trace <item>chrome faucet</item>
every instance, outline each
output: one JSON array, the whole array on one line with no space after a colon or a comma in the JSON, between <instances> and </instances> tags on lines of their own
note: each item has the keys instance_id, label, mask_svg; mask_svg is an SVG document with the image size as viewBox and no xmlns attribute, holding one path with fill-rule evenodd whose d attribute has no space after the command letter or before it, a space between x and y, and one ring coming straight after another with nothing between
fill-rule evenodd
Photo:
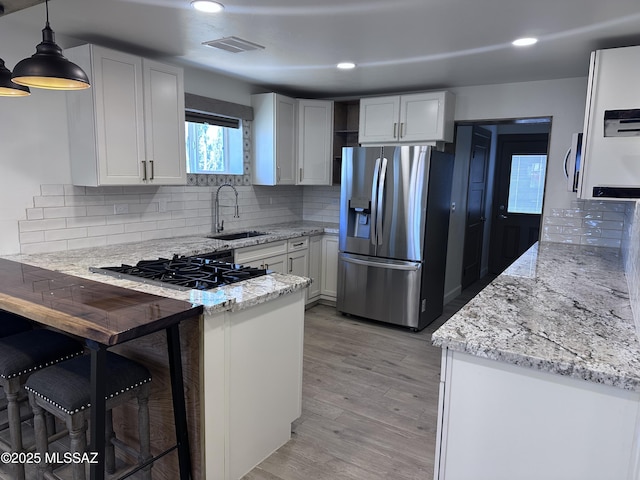
<instances>
[{"instance_id":1,"label":"chrome faucet","mask_svg":"<svg viewBox=\"0 0 640 480\"><path fill-rule=\"evenodd\" d=\"M232 188L235 193L235 212L233 218L239 218L239 214L238 195L237 189L232 184L228 183L224 183L218 187L215 195L214 214L214 233L218 233L223 231L224 227L224 220L220 221L219 218L219 194L220 190L224 187L228 187Z\"/></svg>"}]
</instances>

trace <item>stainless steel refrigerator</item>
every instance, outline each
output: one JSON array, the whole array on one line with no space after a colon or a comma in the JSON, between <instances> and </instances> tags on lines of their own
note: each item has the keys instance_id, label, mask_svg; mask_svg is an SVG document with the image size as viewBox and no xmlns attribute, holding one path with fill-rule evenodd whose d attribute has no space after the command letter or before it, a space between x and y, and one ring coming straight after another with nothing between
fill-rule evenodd
<instances>
[{"instance_id":1,"label":"stainless steel refrigerator","mask_svg":"<svg viewBox=\"0 0 640 480\"><path fill-rule=\"evenodd\" d=\"M340 312L421 330L442 314L453 165L453 155L437 151L428 146L386 146L382 147L344 147L342 162L337 308Z\"/></svg>"}]
</instances>

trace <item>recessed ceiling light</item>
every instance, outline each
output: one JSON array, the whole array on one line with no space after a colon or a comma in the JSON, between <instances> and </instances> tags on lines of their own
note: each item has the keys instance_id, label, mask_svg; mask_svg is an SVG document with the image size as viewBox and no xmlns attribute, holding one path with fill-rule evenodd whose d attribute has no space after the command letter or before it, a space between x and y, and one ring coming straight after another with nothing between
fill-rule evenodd
<instances>
[{"instance_id":1,"label":"recessed ceiling light","mask_svg":"<svg viewBox=\"0 0 640 480\"><path fill-rule=\"evenodd\" d=\"M529 37L524 37L526 38L521 38L513 41L512 44L515 46L529 46L534 44L537 43L538 39L537 38Z\"/></svg>"},{"instance_id":2,"label":"recessed ceiling light","mask_svg":"<svg viewBox=\"0 0 640 480\"><path fill-rule=\"evenodd\" d=\"M336 66L338 69L347 70L355 68L355 63L351 62L340 62L342 63L338 63Z\"/></svg>"},{"instance_id":3,"label":"recessed ceiling light","mask_svg":"<svg viewBox=\"0 0 640 480\"><path fill-rule=\"evenodd\" d=\"M217 2L210 0L193 0L190 5L195 9L202 12L210 13L214 13L222 11L225 7L223 5Z\"/></svg>"}]
</instances>

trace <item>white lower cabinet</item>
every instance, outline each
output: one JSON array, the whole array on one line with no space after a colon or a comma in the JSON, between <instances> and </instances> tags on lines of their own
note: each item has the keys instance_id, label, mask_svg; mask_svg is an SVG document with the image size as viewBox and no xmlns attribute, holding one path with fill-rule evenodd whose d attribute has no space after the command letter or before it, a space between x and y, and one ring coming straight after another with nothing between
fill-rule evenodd
<instances>
[{"instance_id":1,"label":"white lower cabinet","mask_svg":"<svg viewBox=\"0 0 640 480\"><path fill-rule=\"evenodd\" d=\"M338 236L334 235L324 235L322 241L322 259L321 282L321 297L328 300L335 301L337 297L337 278L338 256Z\"/></svg>"},{"instance_id":2,"label":"white lower cabinet","mask_svg":"<svg viewBox=\"0 0 640 480\"><path fill-rule=\"evenodd\" d=\"M240 248L235 251L235 263L248 266L270 270L274 272L283 274L287 273L288 268L287 245L287 240L272 242L249 247Z\"/></svg>"},{"instance_id":3,"label":"white lower cabinet","mask_svg":"<svg viewBox=\"0 0 640 480\"><path fill-rule=\"evenodd\" d=\"M235 263L258 268L264 268L277 273L288 274L311 278L312 282L306 293L306 304L319 300L336 301L337 293L338 236L331 234L310 236L306 236L236 249L234 259Z\"/></svg>"},{"instance_id":4,"label":"white lower cabinet","mask_svg":"<svg viewBox=\"0 0 640 480\"><path fill-rule=\"evenodd\" d=\"M309 238L309 261L308 276L312 279L312 283L307 290L307 302L317 301L320 297L321 291L322 250L322 243L323 235L316 235Z\"/></svg>"},{"instance_id":5,"label":"white lower cabinet","mask_svg":"<svg viewBox=\"0 0 640 480\"><path fill-rule=\"evenodd\" d=\"M639 479L639 450L637 441L639 429L640 393L483 358L455 351L443 349L434 480L568 480Z\"/></svg>"},{"instance_id":6,"label":"white lower cabinet","mask_svg":"<svg viewBox=\"0 0 640 480\"><path fill-rule=\"evenodd\" d=\"M229 311L204 315L202 338L202 396L203 448L206 480L238 480L291 438L291 423L302 414L302 381L304 318L304 296L301 290L261 304L234 312Z\"/></svg>"}]
</instances>

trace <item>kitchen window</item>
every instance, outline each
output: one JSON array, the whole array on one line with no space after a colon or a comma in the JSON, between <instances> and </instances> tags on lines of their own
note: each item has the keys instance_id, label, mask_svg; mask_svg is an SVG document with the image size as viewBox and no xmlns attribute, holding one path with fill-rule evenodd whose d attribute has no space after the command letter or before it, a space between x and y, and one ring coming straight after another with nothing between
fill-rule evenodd
<instances>
[{"instance_id":1,"label":"kitchen window","mask_svg":"<svg viewBox=\"0 0 640 480\"><path fill-rule=\"evenodd\" d=\"M196 174L220 174L243 175L243 147L241 119L200 112L191 111L187 110L185 114L185 129L187 168L187 173Z\"/></svg>"}]
</instances>

